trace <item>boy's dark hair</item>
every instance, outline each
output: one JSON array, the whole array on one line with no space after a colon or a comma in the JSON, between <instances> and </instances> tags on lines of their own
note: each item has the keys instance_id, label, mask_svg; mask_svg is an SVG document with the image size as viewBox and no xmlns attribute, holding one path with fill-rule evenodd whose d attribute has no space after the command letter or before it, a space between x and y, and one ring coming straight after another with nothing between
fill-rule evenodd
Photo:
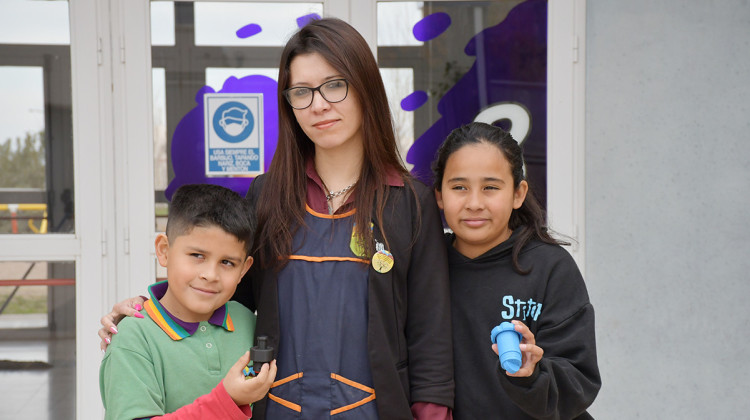
<instances>
[{"instance_id":1,"label":"boy's dark hair","mask_svg":"<svg viewBox=\"0 0 750 420\"><path fill-rule=\"evenodd\" d=\"M235 192L222 186L207 184L188 184L178 188L172 198L169 208L169 216L166 229L166 233L170 243L177 237L189 233L195 226L204 227L217 226L243 243L246 255L249 255L253 245L254 221L250 207L247 201Z\"/></svg>"},{"instance_id":2,"label":"boy's dark hair","mask_svg":"<svg viewBox=\"0 0 750 420\"><path fill-rule=\"evenodd\" d=\"M496 146L510 163L514 189L518 188L522 180L526 180L523 169L524 163L521 145L516 142L510 134L501 128L480 122L473 122L455 129L451 132L439 149L432 168L435 175L434 187L437 191L441 191L443 177L448 158L455 152L466 145L477 144L482 142ZM508 227L519 235L513 246L512 255L514 270L520 274L528 274L532 268L525 270L521 268L518 259L520 252L527 243L534 239L551 244L569 245L550 236L546 221L545 212L535 197L530 184L529 189L521 208L512 210Z\"/></svg>"}]
</instances>

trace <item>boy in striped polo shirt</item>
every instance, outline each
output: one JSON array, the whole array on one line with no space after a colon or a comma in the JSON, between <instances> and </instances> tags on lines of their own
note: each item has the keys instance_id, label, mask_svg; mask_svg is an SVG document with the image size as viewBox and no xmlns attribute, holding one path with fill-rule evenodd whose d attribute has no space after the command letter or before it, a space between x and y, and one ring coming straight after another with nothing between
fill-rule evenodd
<instances>
[{"instance_id":1,"label":"boy in striped polo shirt","mask_svg":"<svg viewBox=\"0 0 750 420\"><path fill-rule=\"evenodd\" d=\"M246 419L252 416L250 404L264 397L276 376L275 361L264 365L256 377L247 379L242 369L251 362L247 350L252 346L256 316L238 302L229 301L243 276L253 263L250 254L254 225L246 202L233 191L214 185L183 185L175 193L171 202L166 234L159 234L155 242L156 253L159 263L167 269L167 280L149 287L150 299L145 302L140 318L126 317L119 325L119 330L108 347L100 368L100 389L107 419L136 419L153 418L176 419Z\"/></svg>"}]
</instances>

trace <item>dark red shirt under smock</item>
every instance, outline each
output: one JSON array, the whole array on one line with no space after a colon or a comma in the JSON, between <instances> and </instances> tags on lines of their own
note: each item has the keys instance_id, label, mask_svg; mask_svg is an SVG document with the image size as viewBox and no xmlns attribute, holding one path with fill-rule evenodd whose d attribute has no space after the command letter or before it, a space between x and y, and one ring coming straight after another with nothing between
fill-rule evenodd
<instances>
[{"instance_id":1,"label":"dark red shirt under smock","mask_svg":"<svg viewBox=\"0 0 750 420\"><path fill-rule=\"evenodd\" d=\"M319 213L328 214L328 203L326 199L326 190L321 179L316 171L313 159L309 159L306 163L307 189L306 202L311 209ZM397 171L393 170L387 174L387 182L389 186L404 186L404 182L400 174ZM350 210L354 200L353 195L349 195L344 204L337 209L335 213L343 213Z\"/></svg>"}]
</instances>

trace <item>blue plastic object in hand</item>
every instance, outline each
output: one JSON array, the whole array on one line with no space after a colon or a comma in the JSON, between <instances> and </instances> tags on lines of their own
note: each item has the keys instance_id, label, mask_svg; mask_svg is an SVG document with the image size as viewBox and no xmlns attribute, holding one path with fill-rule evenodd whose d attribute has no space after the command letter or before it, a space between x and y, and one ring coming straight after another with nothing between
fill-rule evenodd
<instances>
[{"instance_id":1,"label":"blue plastic object in hand","mask_svg":"<svg viewBox=\"0 0 750 420\"><path fill-rule=\"evenodd\" d=\"M520 341L522 337L520 333L516 332L512 323L508 322L503 322L492 329L491 336L491 341L498 345L498 350L501 367L512 374L517 372L520 368L522 363L522 357L520 349Z\"/></svg>"}]
</instances>

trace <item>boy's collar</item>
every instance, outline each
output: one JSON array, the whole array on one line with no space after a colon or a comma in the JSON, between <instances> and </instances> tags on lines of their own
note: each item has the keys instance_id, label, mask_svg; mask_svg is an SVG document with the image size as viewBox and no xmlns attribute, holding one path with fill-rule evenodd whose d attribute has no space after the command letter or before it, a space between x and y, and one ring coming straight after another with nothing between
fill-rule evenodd
<instances>
[{"instance_id":1,"label":"boy's collar","mask_svg":"<svg viewBox=\"0 0 750 420\"><path fill-rule=\"evenodd\" d=\"M163 281L151 285L148 289L151 299L144 303L144 308L149 316L168 336L174 340L180 340L186 337L190 336L196 332L200 324L199 322L186 322L181 320L173 315L163 307L159 301L165 294L168 288L168 281ZM216 309L208 321L210 324L222 327L228 331L234 331L233 323L228 313L226 303L217 309Z\"/></svg>"}]
</instances>

